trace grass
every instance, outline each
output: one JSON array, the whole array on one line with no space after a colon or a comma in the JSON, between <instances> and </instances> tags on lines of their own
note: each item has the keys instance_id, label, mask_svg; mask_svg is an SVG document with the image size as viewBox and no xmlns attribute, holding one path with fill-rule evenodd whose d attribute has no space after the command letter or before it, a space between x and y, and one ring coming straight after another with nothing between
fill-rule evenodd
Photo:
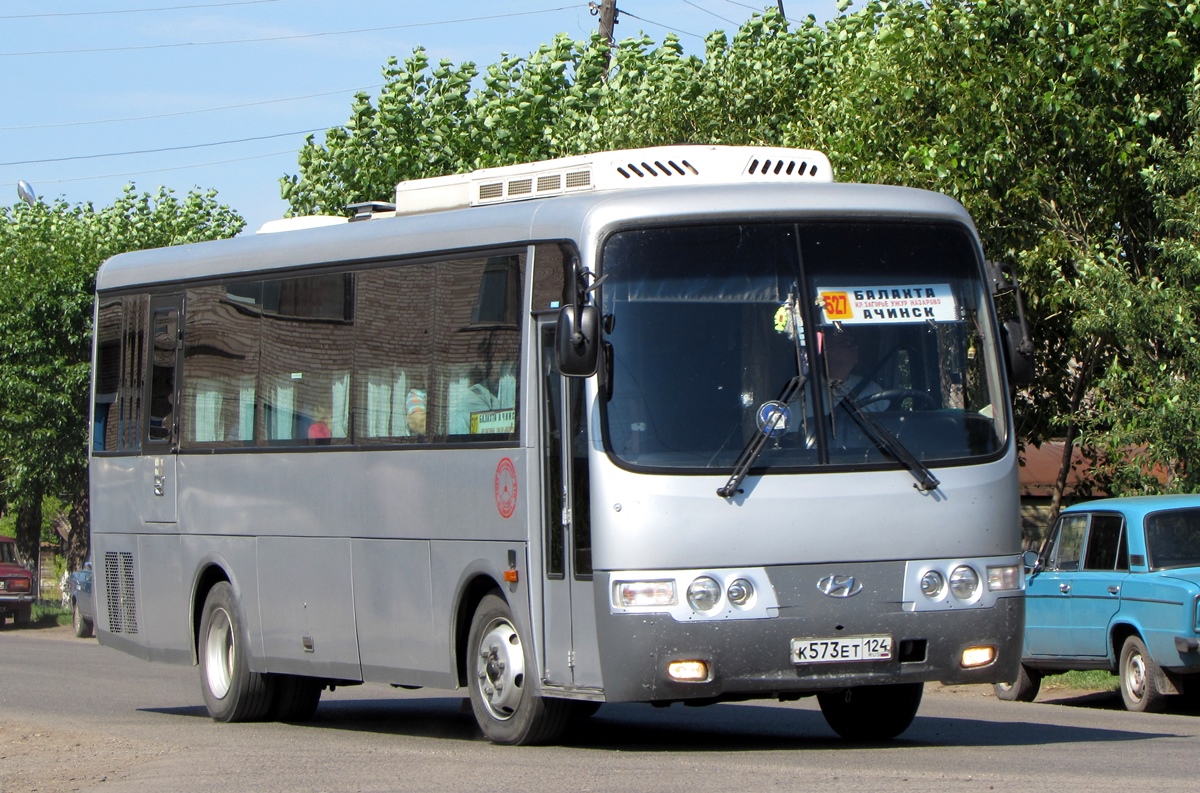
<instances>
[{"instance_id":1,"label":"grass","mask_svg":"<svg viewBox=\"0 0 1200 793\"><path fill-rule=\"evenodd\" d=\"M31 620L34 624L45 625L70 625L72 621L71 611L62 607L58 602L46 600L40 600L33 603Z\"/></svg>"},{"instance_id":2,"label":"grass","mask_svg":"<svg viewBox=\"0 0 1200 793\"><path fill-rule=\"evenodd\" d=\"M1089 670L1087 671L1073 671L1044 677L1042 681L1042 688L1058 688L1099 691L1114 690L1118 687L1118 678L1105 670Z\"/></svg>"}]
</instances>

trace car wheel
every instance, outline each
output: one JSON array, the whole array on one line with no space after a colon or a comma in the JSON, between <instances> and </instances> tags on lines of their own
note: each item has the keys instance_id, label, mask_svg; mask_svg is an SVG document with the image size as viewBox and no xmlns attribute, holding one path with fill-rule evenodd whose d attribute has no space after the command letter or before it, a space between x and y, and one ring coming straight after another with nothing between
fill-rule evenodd
<instances>
[{"instance_id":1,"label":"car wheel","mask_svg":"<svg viewBox=\"0 0 1200 793\"><path fill-rule=\"evenodd\" d=\"M1040 683L1042 676L1040 672L1029 668L1022 664L1019 668L1016 680L1010 683L997 683L993 686L996 697L1004 701L1032 702L1036 697L1040 688Z\"/></svg>"},{"instance_id":2,"label":"car wheel","mask_svg":"<svg viewBox=\"0 0 1200 793\"><path fill-rule=\"evenodd\" d=\"M817 696L822 713L829 726L843 738L854 741L881 741L896 737L910 727L919 707L923 692L923 683L910 683L859 687L830 692L821 692Z\"/></svg>"},{"instance_id":3,"label":"car wheel","mask_svg":"<svg viewBox=\"0 0 1200 793\"><path fill-rule=\"evenodd\" d=\"M527 745L550 743L559 738L567 725L571 710L569 701L543 698L534 693L532 679L527 677L526 670L534 670L535 664L526 651L527 644L516 627L508 604L497 594L488 594L481 601L473 617L468 643L467 671L471 705L476 719L485 736L496 744Z\"/></svg>"},{"instance_id":4,"label":"car wheel","mask_svg":"<svg viewBox=\"0 0 1200 793\"><path fill-rule=\"evenodd\" d=\"M94 630L92 622L81 615L79 611L77 602L72 599L72 623L75 636L81 638L89 638L93 636Z\"/></svg>"},{"instance_id":5,"label":"car wheel","mask_svg":"<svg viewBox=\"0 0 1200 793\"><path fill-rule=\"evenodd\" d=\"M260 720L267 715L272 703L273 682L268 676L250 671L248 663L248 641L236 598L229 583L222 581L214 585L206 598L201 617L198 652L202 689L207 709L214 720L228 722Z\"/></svg>"},{"instance_id":6,"label":"car wheel","mask_svg":"<svg viewBox=\"0 0 1200 793\"><path fill-rule=\"evenodd\" d=\"M1137 636L1128 636L1123 645L1120 658L1120 685L1122 697L1127 710L1135 712L1162 712L1166 705L1166 695L1158 688L1157 681L1161 673L1157 665L1151 658L1143 641Z\"/></svg>"}]
</instances>

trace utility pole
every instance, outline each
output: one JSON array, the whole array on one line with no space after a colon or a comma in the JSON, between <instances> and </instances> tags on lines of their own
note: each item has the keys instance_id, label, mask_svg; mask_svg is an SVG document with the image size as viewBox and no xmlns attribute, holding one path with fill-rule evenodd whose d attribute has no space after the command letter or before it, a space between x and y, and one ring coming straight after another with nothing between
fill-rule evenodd
<instances>
[{"instance_id":1,"label":"utility pole","mask_svg":"<svg viewBox=\"0 0 1200 793\"><path fill-rule=\"evenodd\" d=\"M617 23L619 12L616 6L616 0L601 0L599 5L593 0L588 4L592 14L599 16L599 34L610 46L614 44L614 27Z\"/></svg>"},{"instance_id":2,"label":"utility pole","mask_svg":"<svg viewBox=\"0 0 1200 793\"><path fill-rule=\"evenodd\" d=\"M781 16L786 22L786 14L784 8L783 0L777 0L778 9Z\"/></svg>"}]
</instances>

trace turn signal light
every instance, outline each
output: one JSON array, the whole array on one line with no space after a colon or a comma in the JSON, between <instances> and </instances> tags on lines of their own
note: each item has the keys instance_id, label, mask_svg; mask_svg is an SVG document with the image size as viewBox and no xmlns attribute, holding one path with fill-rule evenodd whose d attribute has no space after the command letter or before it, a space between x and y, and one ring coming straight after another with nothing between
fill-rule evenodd
<instances>
[{"instance_id":1,"label":"turn signal light","mask_svg":"<svg viewBox=\"0 0 1200 793\"><path fill-rule=\"evenodd\" d=\"M964 668L975 668L989 665L995 660L995 648L990 646L967 647L963 652L961 658L961 666Z\"/></svg>"},{"instance_id":2,"label":"turn signal light","mask_svg":"<svg viewBox=\"0 0 1200 793\"><path fill-rule=\"evenodd\" d=\"M709 680L709 667L705 661L697 660L670 661L667 668L668 675L674 680L682 682L703 682Z\"/></svg>"}]
</instances>

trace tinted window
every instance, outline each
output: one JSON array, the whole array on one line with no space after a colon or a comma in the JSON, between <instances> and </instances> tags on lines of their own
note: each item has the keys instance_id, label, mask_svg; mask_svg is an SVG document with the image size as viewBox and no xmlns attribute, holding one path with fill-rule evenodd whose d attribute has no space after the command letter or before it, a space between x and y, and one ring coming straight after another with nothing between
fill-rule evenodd
<instances>
[{"instance_id":1,"label":"tinted window","mask_svg":"<svg viewBox=\"0 0 1200 793\"><path fill-rule=\"evenodd\" d=\"M1127 548L1124 533L1124 521L1121 516L1099 514L1092 517L1087 543L1084 570L1128 570Z\"/></svg>"},{"instance_id":2,"label":"tinted window","mask_svg":"<svg viewBox=\"0 0 1200 793\"><path fill-rule=\"evenodd\" d=\"M1146 539L1151 569L1200 566L1200 509L1185 509L1153 513L1146 518Z\"/></svg>"}]
</instances>

